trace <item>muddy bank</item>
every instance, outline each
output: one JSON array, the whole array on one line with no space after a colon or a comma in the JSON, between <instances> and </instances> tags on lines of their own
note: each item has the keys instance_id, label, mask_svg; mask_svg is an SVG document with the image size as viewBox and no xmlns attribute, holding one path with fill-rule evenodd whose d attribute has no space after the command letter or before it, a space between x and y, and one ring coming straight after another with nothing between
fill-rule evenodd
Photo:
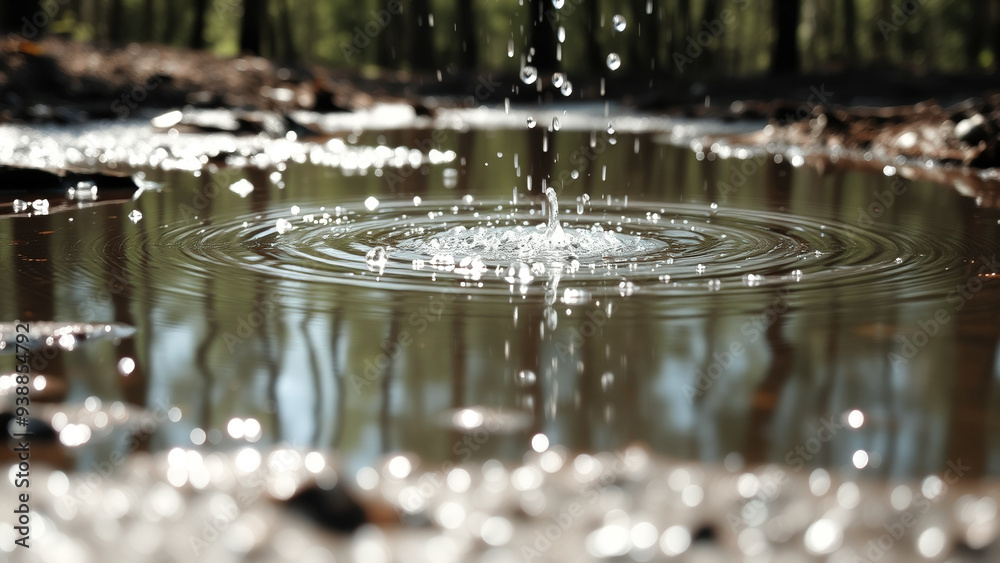
<instances>
[{"instance_id":1,"label":"muddy bank","mask_svg":"<svg viewBox=\"0 0 1000 563\"><path fill-rule=\"evenodd\" d=\"M312 131L289 118L296 109L320 112L354 111L381 102L406 102L422 114L432 114L435 107L502 103L507 98L519 102L613 99L627 106L670 115L703 116L731 120L768 118L769 126L763 131L724 139L729 142L765 147L777 144L798 147L813 153L845 151L876 162L919 161L956 168L1000 169L1000 93L1000 77L956 77L904 76L897 73L868 73L848 75L733 78L660 77L653 80L635 77L574 77L576 93L567 99L554 91L543 76L535 86L526 86L515 76L447 72L433 76L387 73L372 76L307 64L285 65L258 57L221 58L206 52L162 46L133 44L116 48L49 37L34 43L12 35L0 39L0 122L42 122L73 123L154 115L157 111L182 107L235 109L232 132L282 136L289 131L308 135Z\"/></svg>"},{"instance_id":2,"label":"muddy bank","mask_svg":"<svg viewBox=\"0 0 1000 563\"><path fill-rule=\"evenodd\" d=\"M1000 167L1000 95L992 95L984 99L973 98L945 108L932 100L908 106L880 107L851 107L816 105L803 112L803 106L780 104L771 110L768 127L760 132L738 137L735 141L759 145L777 143L799 147L808 150L857 152L881 161L900 164L911 161L930 161L934 164L986 169Z\"/></svg>"}]
</instances>

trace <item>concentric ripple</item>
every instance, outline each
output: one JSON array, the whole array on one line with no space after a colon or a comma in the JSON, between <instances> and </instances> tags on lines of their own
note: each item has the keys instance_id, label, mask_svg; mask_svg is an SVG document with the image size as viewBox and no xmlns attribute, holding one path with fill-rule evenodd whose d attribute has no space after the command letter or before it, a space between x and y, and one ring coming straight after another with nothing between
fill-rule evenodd
<instances>
[{"instance_id":1,"label":"concentric ripple","mask_svg":"<svg viewBox=\"0 0 1000 563\"><path fill-rule=\"evenodd\" d=\"M777 287L793 287L797 294L820 296L832 291L856 304L893 295L893 300L942 295L956 282L963 257L975 251L963 247L959 240L889 225L865 228L788 213L732 208L714 209L704 205L598 202L564 210L555 233L540 202L473 201L468 195L464 201L386 201L370 210L360 203L335 208L273 209L263 214L218 218L211 224L196 223L156 230L154 241L137 234L110 243L103 253L112 262L140 243L151 260L195 278L211 275L219 279L277 279L309 284L343 284L383 290L451 291L458 287L469 294L532 298L558 287L568 295L614 294L629 295L636 292L717 299ZM175 284L166 290L198 292ZM254 272L256 276L240 276L237 271Z\"/></svg>"}]
</instances>

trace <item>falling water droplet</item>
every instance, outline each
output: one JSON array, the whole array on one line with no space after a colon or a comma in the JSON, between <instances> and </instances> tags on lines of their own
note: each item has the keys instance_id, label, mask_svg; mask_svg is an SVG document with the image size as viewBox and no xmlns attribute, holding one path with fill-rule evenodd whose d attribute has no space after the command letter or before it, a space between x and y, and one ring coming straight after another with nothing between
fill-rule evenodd
<instances>
[{"instance_id":1,"label":"falling water droplet","mask_svg":"<svg viewBox=\"0 0 1000 563\"><path fill-rule=\"evenodd\" d=\"M627 24L626 20L624 16L620 14L615 14L612 19L612 24L615 31L621 32L625 30Z\"/></svg>"},{"instance_id":2,"label":"falling water droplet","mask_svg":"<svg viewBox=\"0 0 1000 563\"><path fill-rule=\"evenodd\" d=\"M373 196L369 196L364 203L365 207L370 211L375 210L379 205L379 200Z\"/></svg>"},{"instance_id":3,"label":"falling water droplet","mask_svg":"<svg viewBox=\"0 0 1000 563\"><path fill-rule=\"evenodd\" d=\"M561 94L564 96L570 96L573 91L573 87L570 81L566 80L560 89Z\"/></svg>"},{"instance_id":4,"label":"falling water droplet","mask_svg":"<svg viewBox=\"0 0 1000 563\"><path fill-rule=\"evenodd\" d=\"M553 117L551 125L551 129L554 131L559 131L561 124L558 118L559 117Z\"/></svg>"},{"instance_id":5,"label":"falling water droplet","mask_svg":"<svg viewBox=\"0 0 1000 563\"><path fill-rule=\"evenodd\" d=\"M128 216L128 217L133 223L137 223L141 220L143 216L141 212L137 210L133 210Z\"/></svg>"},{"instance_id":6,"label":"falling water droplet","mask_svg":"<svg viewBox=\"0 0 1000 563\"><path fill-rule=\"evenodd\" d=\"M513 58L514 54L514 43L513 39L508 40L508 45L507 52L508 58Z\"/></svg>"},{"instance_id":7,"label":"falling water droplet","mask_svg":"<svg viewBox=\"0 0 1000 563\"><path fill-rule=\"evenodd\" d=\"M535 67L530 65L525 65L521 70L521 77L522 81L526 84L532 84L536 81L538 76L538 72Z\"/></svg>"},{"instance_id":8,"label":"falling water droplet","mask_svg":"<svg viewBox=\"0 0 1000 563\"><path fill-rule=\"evenodd\" d=\"M613 52L608 55L606 60L608 68L613 71L617 70L621 66L621 61L620 56L616 53Z\"/></svg>"},{"instance_id":9,"label":"falling water droplet","mask_svg":"<svg viewBox=\"0 0 1000 563\"><path fill-rule=\"evenodd\" d=\"M366 262L369 270L374 271L378 270L381 275L388 261L388 254L385 248L381 246L377 246L368 251L366 255Z\"/></svg>"},{"instance_id":10,"label":"falling water droplet","mask_svg":"<svg viewBox=\"0 0 1000 563\"><path fill-rule=\"evenodd\" d=\"M557 31L557 38L559 43L564 43L566 38L566 32L564 27L560 26Z\"/></svg>"},{"instance_id":11,"label":"falling water droplet","mask_svg":"<svg viewBox=\"0 0 1000 563\"><path fill-rule=\"evenodd\" d=\"M519 386L524 387L530 386L535 384L537 380L536 374L530 370L522 370L517 373L517 382Z\"/></svg>"},{"instance_id":12,"label":"falling water droplet","mask_svg":"<svg viewBox=\"0 0 1000 563\"><path fill-rule=\"evenodd\" d=\"M552 4L555 9L558 10L562 8L565 2L565 0L552 0Z\"/></svg>"},{"instance_id":13,"label":"falling water droplet","mask_svg":"<svg viewBox=\"0 0 1000 563\"><path fill-rule=\"evenodd\" d=\"M615 132L615 130L612 123L609 123L606 130L609 135L613 135Z\"/></svg>"},{"instance_id":14,"label":"falling water droplet","mask_svg":"<svg viewBox=\"0 0 1000 563\"><path fill-rule=\"evenodd\" d=\"M604 391L608 391L614 382L614 374L610 372L605 372L601 377L601 386Z\"/></svg>"},{"instance_id":15,"label":"falling water droplet","mask_svg":"<svg viewBox=\"0 0 1000 563\"><path fill-rule=\"evenodd\" d=\"M557 72L552 74L552 85L557 88L561 88L566 81L565 73Z\"/></svg>"},{"instance_id":16,"label":"falling water droplet","mask_svg":"<svg viewBox=\"0 0 1000 563\"><path fill-rule=\"evenodd\" d=\"M716 215L718 212L719 207L718 204L713 202L714 203L711 203L709 207L709 211L711 215Z\"/></svg>"},{"instance_id":17,"label":"falling water droplet","mask_svg":"<svg viewBox=\"0 0 1000 563\"><path fill-rule=\"evenodd\" d=\"M696 267L696 271L699 275L700 274L704 273L706 270L706 266L703 264L698 264Z\"/></svg>"},{"instance_id":18,"label":"falling water droplet","mask_svg":"<svg viewBox=\"0 0 1000 563\"><path fill-rule=\"evenodd\" d=\"M717 279L712 279L708 281L708 287L709 291L718 291L721 287L721 280Z\"/></svg>"},{"instance_id":19,"label":"falling water droplet","mask_svg":"<svg viewBox=\"0 0 1000 563\"><path fill-rule=\"evenodd\" d=\"M536 124L536 120L533 117L529 116L526 119L526 124L528 129L534 128Z\"/></svg>"}]
</instances>

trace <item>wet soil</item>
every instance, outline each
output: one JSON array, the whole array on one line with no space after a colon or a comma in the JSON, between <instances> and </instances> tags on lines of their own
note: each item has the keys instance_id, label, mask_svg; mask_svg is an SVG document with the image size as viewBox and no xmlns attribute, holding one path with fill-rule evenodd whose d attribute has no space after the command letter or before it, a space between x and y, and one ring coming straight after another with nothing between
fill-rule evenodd
<instances>
[{"instance_id":1,"label":"wet soil","mask_svg":"<svg viewBox=\"0 0 1000 563\"><path fill-rule=\"evenodd\" d=\"M435 107L511 101L561 100L548 84L526 87L514 76L452 71L433 76L412 75L406 72L369 74L305 64L287 65L257 57L220 58L210 53L157 45L103 46L51 37L33 43L13 35L0 39L0 122L80 122L99 119L122 119L183 106L229 109L246 112L238 119L241 132L279 134L302 127L288 117L293 110L352 111L380 102L410 102L420 113L432 113ZM940 77L869 71L863 74L740 78L644 77L579 77L574 79L580 99L601 99L602 81L607 98L654 112L733 119L767 119L770 127L757 133L727 137L726 141L764 147L782 143L814 152L845 151L876 163L912 159L952 168L980 170L1000 168L1000 93L1000 77ZM276 128L267 118L278 116Z\"/></svg>"}]
</instances>

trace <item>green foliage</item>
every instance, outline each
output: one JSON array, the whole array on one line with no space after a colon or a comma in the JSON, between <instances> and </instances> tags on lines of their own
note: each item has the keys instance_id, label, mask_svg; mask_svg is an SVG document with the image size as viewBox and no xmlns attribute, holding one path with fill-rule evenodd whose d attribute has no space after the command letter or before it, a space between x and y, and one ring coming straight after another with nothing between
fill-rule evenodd
<instances>
[{"instance_id":1,"label":"green foliage","mask_svg":"<svg viewBox=\"0 0 1000 563\"><path fill-rule=\"evenodd\" d=\"M647 19L642 1L568 0L553 21L565 30L561 64L564 70L576 73L609 74L603 62L609 52L619 53L623 62L618 74L650 72L651 58L657 72L674 73L759 74L769 69L776 32L772 27L772 0L651 0L656 20ZM379 51L394 48L394 56L382 56L383 67L411 69L414 58L430 52L445 73L461 60L462 40L456 2L472 1L479 68L492 71L515 71L530 48L528 0L431 0L433 46L413 46L414 12L411 1L402 0L402 11L383 21L389 2L385 0L268 0L268 16L263 31L263 55L286 59L290 46L298 60L360 69L380 63ZM893 66L916 72L993 72L997 69L1000 21L1000 1L962 2L955 0L853 0L856 14L851 37L845 0L802 0L798 37L802 72L817 72ZM187 46L192 30L194 0L122 0L126 40ZM108 40L111 0L68 0L49 26L49 30L81 40ZM238 54L242 0L210 0L204 33L208 47L224 57ZM706 29L705 23L722 17L728 11L737 17L680 71L672 58ZM611 29L611 18L616 12L624 15L629 24L621 34ZM597 2L598 21L590 22L591 2ZM280 22L285 9L288 13L290 37ZM658 29L651 31L649 21L658 21ZM507 54L512 42L513 56Z\"/></svg>"}]
</instances>

